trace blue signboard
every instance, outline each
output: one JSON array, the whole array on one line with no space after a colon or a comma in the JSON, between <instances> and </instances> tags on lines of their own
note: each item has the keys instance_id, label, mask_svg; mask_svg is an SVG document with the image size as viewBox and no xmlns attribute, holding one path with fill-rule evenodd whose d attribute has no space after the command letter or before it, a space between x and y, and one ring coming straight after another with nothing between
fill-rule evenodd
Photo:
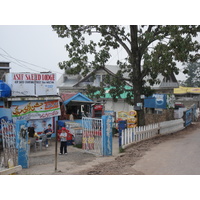
<instances>
[{"instance_id":1,"label":"blue signboard","mask_svg":"<svg viewBox=\"0 0 200 200\"><path fill-rule=\"evenodd\" d=\"M167 107L167 95L165 94L152 94L154 95L145 98L144 101L144 107L149 108L157 108L166 109Z\"/></svg>"}]
</instances>

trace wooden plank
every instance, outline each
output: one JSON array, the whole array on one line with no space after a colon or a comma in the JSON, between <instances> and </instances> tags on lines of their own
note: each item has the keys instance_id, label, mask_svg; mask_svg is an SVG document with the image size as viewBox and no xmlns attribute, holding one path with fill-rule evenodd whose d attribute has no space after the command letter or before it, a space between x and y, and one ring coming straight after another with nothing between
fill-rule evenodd
<instances>
[{"instance_id":1,"label":"wooden plank","mask_svg":"<svg viewBox=\"0 0 200 200\"><path fill-rule=\"evenodd\" d=\"M20 165L10 168L0 171L0 175L8 175L18 172L22 170L22 166Z\"/></svg>"}]
</instances>

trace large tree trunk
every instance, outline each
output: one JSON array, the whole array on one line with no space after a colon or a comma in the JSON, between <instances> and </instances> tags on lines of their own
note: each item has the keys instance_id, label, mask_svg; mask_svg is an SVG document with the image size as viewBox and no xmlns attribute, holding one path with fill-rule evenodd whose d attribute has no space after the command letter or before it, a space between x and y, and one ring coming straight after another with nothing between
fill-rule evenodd
<instances>
[{"instance_id":1,"label":"large tree trunk","mask_svg":"<svg viewBox=\"0 0 200 200\"><path fill-rule=\"evenodd\" d=\"M130 62L132 66L132 73L131 78L133 86L134 104L134 106L137 106L137 103L143 103L142 99L141 101L142 88L141 69L141 58L140 51L138 45L138 40L137 42L138 36L137 37L138 32L138 28L137 25L132 25L130 26L131 42L131 50L132 54L130 57ZM145 120L143 107L142 109L137 111L138 115L138 125L140 126L145 125Z\"/></svg>"},{"instance_id":2,"label":"large tree trunk","mask_svg":"<svg viewBox=\"0 0 200 200\"><path fill-rule=\"evenodd\" d=\"M143 105L143 103L144 103L142 99L141 100L142 83L140 83L139 79L135 79L137 80L133 81L133 86L134 102L134 106L137 106L137 103L142 103L142 104ZM138 116L138 125L141 126L145 125L145 119L143 106L142 106L142 107L141 110L137 110Z\"/></svg>"}]
</instances>

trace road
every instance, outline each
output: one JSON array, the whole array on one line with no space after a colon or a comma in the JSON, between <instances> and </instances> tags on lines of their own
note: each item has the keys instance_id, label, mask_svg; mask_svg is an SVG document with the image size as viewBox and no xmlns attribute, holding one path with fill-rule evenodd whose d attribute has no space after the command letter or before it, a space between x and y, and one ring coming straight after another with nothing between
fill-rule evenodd
<instances>
[{"instance_id":1,"label":"road","mask_svg":"<svg viewBox=\"0 0 200 200\"><path fill-rule=\"evenodd\" d=\"M176 138L161 143L155 146L149 151L147 151L143 157L135 163L136 164L132 167L136 170L141 172L146 175L200 175L200 127L187 134L182 135Z\"/></svg>"}]
</instances>

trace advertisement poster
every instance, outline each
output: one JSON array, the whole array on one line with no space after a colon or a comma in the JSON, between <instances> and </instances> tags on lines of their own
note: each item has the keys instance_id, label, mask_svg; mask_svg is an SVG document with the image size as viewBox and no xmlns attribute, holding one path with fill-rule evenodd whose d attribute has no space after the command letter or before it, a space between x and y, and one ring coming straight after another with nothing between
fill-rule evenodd
<instances>
[{"instance_id":1,"label":"advertisement poster","mask_svg":"<svg viewBox=\"0 0 200 200\"><path fill-rule=\"evenodd\" d=\"M48 128L48 124L51 124L52 126L52 130L53 128L53 118L45 118L47 119L43 119L37 120L39 119L35 120L29 120L27 126L30 127L34 127L36 133L37 132L38 134L42 132L46 129Z\"/></svg>"},{"instance_id":2,"label":"advertisement poster","mask_svg":"<svg viewBox=\"0 0 200 200\"><path fill-rule=\"evenodd\" d=\"M133 128L137 126L137 120L138 122L137 116L137 112L138 111L132 110L128 112L122 111L118 112L118 117L117 121L127 120L127 127L129 128Z\"/></svg>"},{"instance_id":3,"label":"advertisement poster","mask_svg":"<svg viewBox=\"0 0 200 200\"><path fill-rule=\"evenodd\" d=\"M16 106L11 107L13 121L22 120L41 119L53 117L58 116L60 116L61 112L60 111L60 105L58 100L53 100L55 101L45 101L35 102L31 102Z\"/></svg>"},{"instance_id":4,"label":"advertisement poster","mask_svg":"<svg viewBox=\"0 0 200 200\"><path fill-rule=\"evenodd\" d=\"M166 94L152 94L154 95L145 98L144 101L144 107L149 108L157 108L166 109L167 104L166 101Z\"/></svg>"}]
</instances>

